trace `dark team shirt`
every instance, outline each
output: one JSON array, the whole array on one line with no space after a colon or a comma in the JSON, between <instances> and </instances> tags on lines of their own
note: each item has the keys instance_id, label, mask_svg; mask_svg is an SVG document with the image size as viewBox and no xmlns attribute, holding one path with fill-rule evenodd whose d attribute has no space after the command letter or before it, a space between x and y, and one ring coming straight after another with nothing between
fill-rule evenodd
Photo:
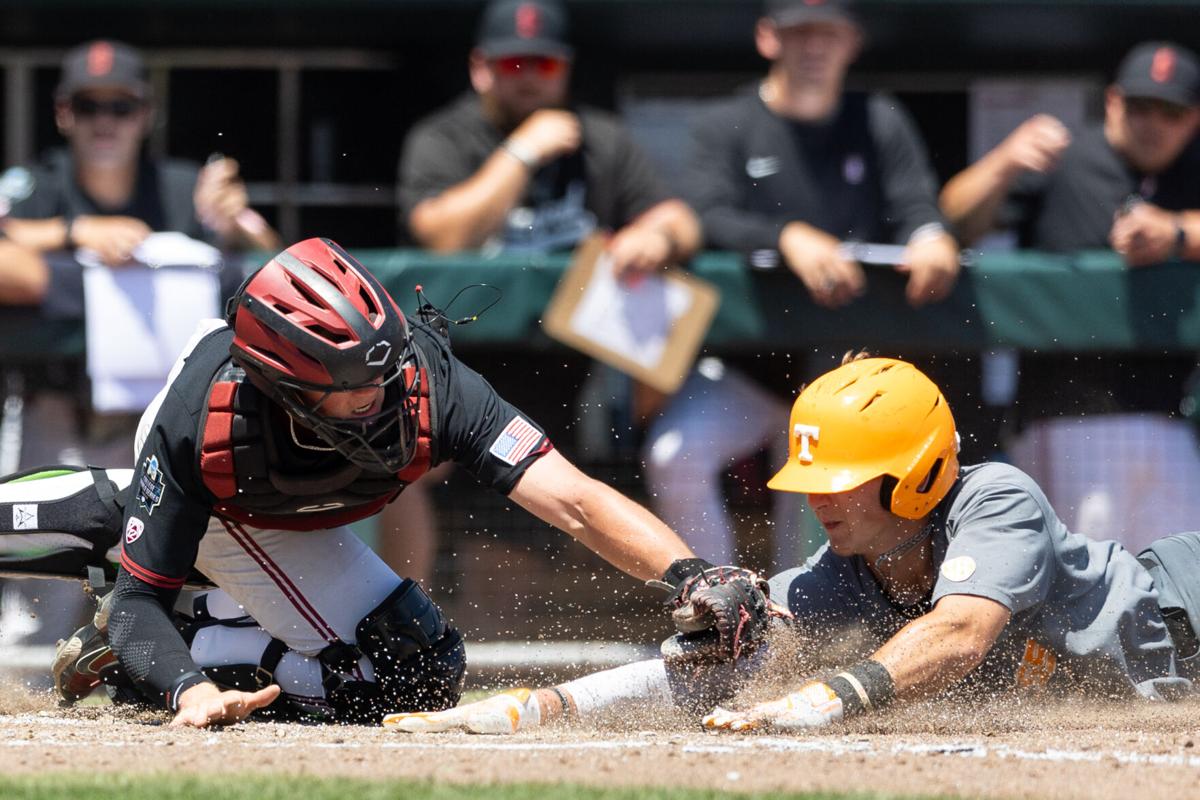
<instances>
[{"instance_id":1,"label":"dark team shirt","mask_svg":"<svg viewBox=\"0 0 1200 800\"><path fill-rule=\"evenodd\" d=\"M225 327L203 338L188 356L184 366L167 390L139 456L126 509L122 556L122 572L114 614L122 622L111 631L113 647L134 678L154 696L164 694L179 676L197 669L179 635L174 634L166 614L194 564L216 500L203 484L198 467L199 427L213 377L227 362L232 332ZM434 432L433 462L454 461L501 494L508 494L531 464L552 448L541 427L498 395L485 379L456 359L443 339L421 328L414 328L414 343L424 353L441 424ZM302 462L315 457L340 461L336 453L315 456L313 451L294 445L280 453L281 460ZM127 658L150 649L156 657L127 664ZM284 432L276 442L289 442L291 437ZM313 506L320 506L320 495L313 496Z\"/></svg>"},{"instance_id":2,"label":"dark team shirt","mask_svg":"<svg viewBox=\"0 0 1200 800\"><path fill-rule=\"evenodd\" d=\"M145 222L152 230L181 232L193 238L216 244L215 234L203 228L197 219L193 195L200 167L196 163L174 159L141 159L134 190L127 205L117 208L103 207L86 193L77 181L73 156L67 148L50 150L39 163L29 168L19 167L9 171L6 176L21 169L29 172L19 180L32 184L32 191L22 199L13 202L9 217L20 219L72 218L83 215L129 216ZM49 254L46 260L49 273L49 284L41 305L42 314L52 318L79 319L84 307L81 268L73 258L60 254Z\"/></svg>"},{"instance_id":3,"label":"dark team shirt","mask_svg":"<svg viewBox=\"0 0 1200 800\"><path fill-rule=\"evenodd\" d=\"M1110 248L1109 235L1115 216L1124 201L1134 195L1170 211L1200 208L1200 144L1194 143L1164 172L1155 176L1139 173L1113 150L1098 125L1081 132L1064 153L1057 169L1045 174L1027 173L1017 180L1001 212L1000 223L1017 231L1020 247L1059 252ZM1017 410L1023 420L1102 413L1147 412L1177 414L1187 379L1195 368L1195 357L1172 354L1144 355L1114 354L1022 354Z\"/></svg>"},{"instance_id":4,"label":"dark team shirt","mask_svg":"<svg viewBox=\"0 0 1200 800\"><path fill-rule=\"evenodd\" d=\"M503 228L490 244L507 251L547 252L570 249L596 228L616 230L670 196L646 156L612 114L585 107L572 109L580 118L583 144L579 150L541 167L531 180L523 198L509 213ZM500 130L484 117L480 98L472 92L418 123L406 140L399 167L399 200L403 238L409 237L409 218L415 205L469 179L490 158L510 132Z\"/></svg>"},{"instance_id":5,"label":"dark team shirt","mask_svg":"<svg viewBox=\"0 0 1200 800\"><path fill-rule=\"evenodd\" d=\"M29 196L13 204L8 216L21 219L40 219L86 215L114 215L134 217L144 222L154 231L176 231L203 240L208 235L197 219L193 199L193 193L199 172L199 164L175 159L141 159L137 179L131 199L125 206L117 208L102 206L77 184L73 155L66 149L56 149L49 152L42 162L30 169L34 188Z\"/></svg>"},{"instance_id":6,"label":"dark team shirt","mask_svg":"<svg viewBox=\"0 0 1200 800\"><path fill-rule=\"evenodd\" d=\"M778 265L777 243L781 229L791 221L803 221L844 241L904 243L919 226L944 221L937 204L937 183L918 132L909 115L893 97L875 94L846 93L832 118L815 124L790 120L773 113L761 100L756 86L715 103L695 120L684 179L684 195L702 218L708 246L746 252L755 266L767 268Z\"/></svg>"}]
</instances>

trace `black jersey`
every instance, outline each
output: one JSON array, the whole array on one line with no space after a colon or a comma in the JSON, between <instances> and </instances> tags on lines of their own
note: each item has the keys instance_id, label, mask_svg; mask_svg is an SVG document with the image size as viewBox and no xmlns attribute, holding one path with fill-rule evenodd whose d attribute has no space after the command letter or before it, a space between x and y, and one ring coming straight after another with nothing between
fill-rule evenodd
<instances>
[{"instance_id":1,"label":"black jersey","mask_svg":"<svg viewBox=\"0 0 1200 800\"><path fill-rule=\"evenodd\" d=\"M44 159L30 170L33 186L32 194L14 204L9 215L14 218L38 219L60 217L71 218L82 215L117 215L133 217L144 222L154 231L177 231L197 239L212 238L197 220L193 196L200 169L199 165L178 159L141 159L131 197L125 206L117 208L103 207L77 183L75 160L68 149L56 149L49 152Z\"/></svg>"},{"instance_id":2,"label":"black jersey","mask_svg":"<svg viewBox=\"0 0 1200 800\"><path fill-rule=\"evenodd\" d=\"M198 468L201 424L214 376L227 366L231 331L224 327L200 340L166 390L141 450L126 505L118 594L123 619L111 631L113 647L132 675L151 695L164 695L180 675L197 671L187 648L171 628L163 609L169 609L196 561L199 546L214 513L215 497L205 486ZM455 358L442 338L421 328L414 328L414 343L424 357L439 418L431 450L435 462L454 461L503 495L511 492L528 467L553 447L540 426L499 396L486 380ZM293 443L280 455L319 470L328 459L342 459L336 452L315 450L285 432L276 441ZM154 658L128 664L129 649L154 649ZM395 476L396 490L405 483ZM373 475L376 482L389 476Z\"/></svg>"},{"instance_id":3,"label":"black jersey","mask_svg":"<svg viewBox=\"0 0 1200 800\"><path fill-rule=\"evenodd\" d=\"M586 107L570 109L578 115L582 129L583 144L579 150L543 165L532 176L523 198L510 213L494 240L506 251L550 252L571 249L597 227L613 230L623 227L646 210L670 197L646 155L635 143L616 117L602 111ZM408 220L415 205L469 179L495 152L509 132L496 128L484 115L480 98L472 92L418 123L407 138L400 164L399 185L402 236L408 237Z\"/></svg>"},{"instance_id":4,"label":"black jersey","mask_svg":"<svg viewBox=\"0 0 1200 800\"><path fill-rule=\"evenodd\" d=\"M845 93L836 112L826 121L808 124L778 116L765 105L754 87L713 105L692 126L692 144L684 176L686 198L702 218L708 246L748 253L754 266L772 267L778 264L777 244L782 228L791 221L802 221L845 241L904 243L918 227L944 221L937 205L937 184L917 129L899 102L885 95Z\"/></svg>"}]
</instances>

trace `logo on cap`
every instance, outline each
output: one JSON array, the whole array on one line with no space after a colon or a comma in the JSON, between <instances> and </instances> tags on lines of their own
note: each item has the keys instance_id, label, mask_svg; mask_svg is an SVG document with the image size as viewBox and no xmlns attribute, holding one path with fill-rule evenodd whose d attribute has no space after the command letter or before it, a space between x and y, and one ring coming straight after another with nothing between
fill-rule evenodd
<instances>
[{"instance_id":1,"label":"logo on cap","mask_svg":"<svg viewBox=\"0 0 1200 800\"><path fill-rule=\"evenodd\" d=\"M794 427L794 434L798 440L799 444L797 455L797 459L802 463L811 463L813 460L813 455L810 449L810 444L819 441L819 426L796 424Z\"/></svg>"},{"instance_id":2,"label":"logo on cap","mask_svg":"<svg viewBox=\"0 0 1200 800\"><path fill-rule=\"evenodd\" d=\"M1174 73L1177 59L1173 50L1167 47L1160 47L1155 52L1152 61L1150 75L1153 80L1158 83L1166 83L1171 79Z\"/></svg>"},{"instance_id":3,"label":"logo on cap","mask_svg":"<svg viewBox=\"0 0 1200 800\"><path fill-rule=\"evenodd\" d=\"M515 26L517 35L522 39L533 39L539 34L541 27L541 11L534 3L525 3L518 6L515 16Z\"/></svg>"},{"instance_id":4,"label":"logo on cap","mask_svg":"<svg viewBox=\"0 0 1200 800\"><path fill-rule=\"evenodd\" d=\"M103 76L111 72L114 60L114 50L111 44L107 42L97 42L88 50L87 59L87 71L90 76Z\"/></svg>"}]
</instances>

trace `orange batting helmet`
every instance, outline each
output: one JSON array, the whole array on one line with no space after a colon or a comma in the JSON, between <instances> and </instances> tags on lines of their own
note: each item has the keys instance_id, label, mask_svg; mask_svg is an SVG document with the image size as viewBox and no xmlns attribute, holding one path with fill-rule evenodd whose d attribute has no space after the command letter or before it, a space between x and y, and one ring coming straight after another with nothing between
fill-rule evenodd
<instances>
[{"instance_id":1,"label":"orange batting helmet","mask_svg":"<svg viewBox=\"0 0 1200 800\"><path fill-rule=\"evenodd\" d=\"M895 479L889 497L885 489L884 506L901 517L920 520L946 496L958 475L958 437L952 413L939 388L924 374L908 362L884 358L868 358L847 363L821 376L802 391L791 409L788 463L767 483L770 489L804 493L829 494L853 489L881 475Z\"/></svg>"}]
</instances>

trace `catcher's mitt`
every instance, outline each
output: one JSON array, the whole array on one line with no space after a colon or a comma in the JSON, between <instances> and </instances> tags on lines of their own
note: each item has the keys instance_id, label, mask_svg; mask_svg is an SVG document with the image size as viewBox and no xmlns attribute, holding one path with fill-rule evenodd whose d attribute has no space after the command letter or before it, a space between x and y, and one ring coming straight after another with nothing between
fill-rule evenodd
<instances>
[{"instance_id":1,"label":"catcher's mitt","mask_svg":"<svg viewBox=\"0 0 1200 800\"><path fill-rule=\"evenodd\" d=\"M665 659L674 662L689 662L737 659L753 650L766 639L770 620L774 617L791 617L787 611L770 602L768 582L754 571L732 566L708 568L680 582L666 602L679 634L664 642L662 650Z\"/></svg>"}]
</instances>

